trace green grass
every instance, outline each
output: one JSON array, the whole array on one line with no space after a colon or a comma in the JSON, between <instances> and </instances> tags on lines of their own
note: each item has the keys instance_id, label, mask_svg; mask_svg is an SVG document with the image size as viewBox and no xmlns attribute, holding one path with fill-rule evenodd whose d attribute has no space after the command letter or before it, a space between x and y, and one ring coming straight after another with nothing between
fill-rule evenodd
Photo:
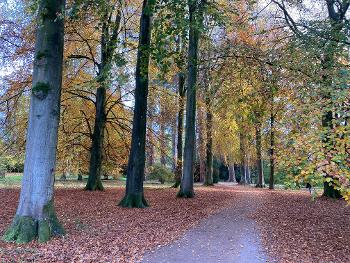
<instances>
[{"instance_id":1,"label":"green grass","mask_svg":"<svg viewBox=\"0 0 350 263\"><path fill-rule=\"evenodd\" d=\"M71 175L67 177L67 180L60 180L60 176L56 176L55 187L58 188L71 188L82 189L85 187L88 176L83 175L83 181L78 181L77 176ZM21 188L22 174L6 174L5 178L0 178L0 188ZM109 188L124 187L126 182L126 178L122 177L117 179L103 180L102 182L105 188ZM147 188L153 188L151 189L160 188L170 188L172 184L170 183L161 184L157 182L150 181L146 181L144 185L146 189Z\"/></svg>"},{"instance_id":2,"label":"green grass","mask_svg":"<svg viewBox=\"0 0 350 263\"><path fill-rule=\"evenodd\" d=\"M18 174L6 174L5 178L0 178L0 188L8 188L20 186L22 181L22 175Z\"/></svg>"}]
</instances>

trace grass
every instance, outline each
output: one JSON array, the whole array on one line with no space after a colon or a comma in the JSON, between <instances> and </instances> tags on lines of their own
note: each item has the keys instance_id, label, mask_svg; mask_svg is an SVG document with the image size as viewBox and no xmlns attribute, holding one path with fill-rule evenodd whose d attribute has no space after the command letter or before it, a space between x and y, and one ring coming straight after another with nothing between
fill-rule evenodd
<instances>
[{"instance_id":1,"label":"grass","mask_svg":"<svg viewBox=\"0 0 350 263\"><path fill-rule=\"evenodd\" d=\"M83 176L83 181L78 181L76 176L68 176L66 180L60 180L60 176L56 176L55 188L75 188L82 189L85 187L88 176ZM21 188L22 174L7 173L5 178L0 178L0 188ZM126 177L122 177L117 179L101 180L105 188L109 188L124 187L126 182ZM144 184L145 188L157 189L158 188L170 188L172 185L172 183L161 184L157 182L151 181L146 181Z\"/></svg>"},{"instance_id":2,"label":"grass","mask_svg":"<svg viewBox=\"0 0 350 263\"><path fill-rule=\"evenodd\" d=\"M85 187L88 176L83 175L83 181L78 181L77 176L71 175L67 177L67 180L59 180L60 176L56 176L55 187L58 188L73 188L82 189ZM7 173L5 178L0 178L0 188L17 188L21 187L22 174L16 173ZM124 187L126 183L126 177L121 177L117 179L102 180L103 185L105 188L109 188ZM158 189L169 188L174 184L171 182L165 182L164 184L160 184L156 179L151 181L145 181L144 184L145 188L154 189ZM318 196L322 194L323 188L321 187L313 187ZM275 184L275 190L286 190L285 186L280 184ZM293 190L298 191L302 190L306 191L306 188L302 187L303 188L291 189L287 190ZM196 186L202 185L202 183L195 183ZM268 185L265 186L268 187Z\"/></svg>"},{"instance_id":3,"label":"grass","mask_svg":"<svg viewBox=\"0 0 350 263\"><path fill-rule=\"evenodd\" d=\"M22 177L22 175L20 174L5 174L7 175L3 178L0 178L0 188L9 188L19 186L21 185Z\"/></svg>"}]
</instances>

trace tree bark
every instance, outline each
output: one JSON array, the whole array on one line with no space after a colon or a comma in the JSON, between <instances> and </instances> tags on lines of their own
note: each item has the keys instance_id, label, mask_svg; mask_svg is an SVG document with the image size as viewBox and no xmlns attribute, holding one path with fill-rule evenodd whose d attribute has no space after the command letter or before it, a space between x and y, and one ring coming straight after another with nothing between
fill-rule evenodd
<instances>
[{"instance_id":1,"label":"tree bark","mask_svg":"<svg viewBox=\"0 0 350 263\"><path fill-rule=\"evenodd\" d=\"M240 171L241 177L240 184L246 184L248 183L247 179L246 162L245 142L245 138L243 133L241 130L239 134L240 140L240 157L241 161L240 166Z\"/></svg>"},{"instance_id":2,"label":"tree bark","mask_svg":"<svg viewBox=\"0 0 350 263\"><path fill-rule=\"evenodd\" d=\"M154 145L153 128L153 122L151 118L148 118L147 126L148 126L147 142L147 167L152 167L154 164ZM151 105L150 105L151 107L153 106Z\"/></svg>"},{"instance_id":3,"label":"tree bark","mask_svg":"<svg viewBox=\"0 0 350 263\"><path fill-rule=\"evenodd\" d=\"M56 165L56 156L58 129L60 110L60 100L62 80L62 70L64 35L64 24L62 11L66 5L64 0L51 1L43 0L40 3L38 22L40 21L37 28L35 50L35 54L32 91L30 102L29 119L26 143L26 150L24 172L19 203L16 214L12 224L6 232L3 238L6 241L14 241L18 243L26 243L38 238L39 242L45 242L55 235L63 235L64 231L56 215L54 205L54 176Z\"/></svg>"},{"instance_id":4,"label":"tree bark","mask_svg":"<svg viewBox=\"0 0 350 263\"><path fill-rule=\"evenodd\" d=\"M274 159L274 153L275 141L274 128L275 120L273 110L273 106L271 110L270 121L270 170L269 185L269 189L274 189L274 170L275 166ZM272 102L273 104L273 101Z\"/></svg>"},{"instance_id":5,"label":"tree bark","mask_svg":"<svg viewBox=\"0 0 350 263\"><path fill-rule=\"evenodd\" d=\"M178 76L178 84L179 102L177 128L177 158L175 174L175 183L173 187L176 188L180 186L182 174L183 154L183 132L184 112L185 94L186 96L185 87L185 76L183 73L179 73Z\"/></svg>"},{"instance_id":6,"label":"tree bark","mask_svg":"<svg viewBox=\"0 0 350 263\"><path fill-rule=\"evenodd\" d=\"M247 161L246 166L247 180L248 184L251 184L252 180L251 179L250 162L249 154L247 154Z\"/></svg>"},{"instance_id":7,"label":"tree bark","mask_svg":"<svg viewBox=\"0 0 350 263\"><path fill-rule=\"evenodd\" d=\"M236 183L235 167L234 164L230 164L229 167L229 177L228 181L231 182Z\"/></svg>"},{"instance_id":8,"label":"tree bark","mask_svg":"<svg viewBox=\"0 0 350 263\"><path fill-rule=\"evenodd\" d=\"M259 121L256 125L256 164L257 168L258 180L256 187L263 188L265 183L264 184L264 179L262 161L262 155L261 136L261 124Z\"/></svg>"},{"instance_id":9,"label":"tree bark","mask_svg":"<svg viewBox=\"0 0 350 263\"><path fill-rule=\"evenodd\" d=\"M204 182L205 180L206 166L206 146L204 132L205 134L204 121L204 113L202 108L198 106L198 118L197 116L198 124L198 141L197 146L198 144L198 153L200 170L199 173L199 182Z\"/></svg>"},{"instance_id":10,"label":"tree bark","mask_svg":"<svg viewBox=\"0 0 350 263\"><path fill-rule=\"evenodd\" d=\"M197 0L188 0L189 12L189 22L190 26L189 33L188 65L188 76L186 112L185 142L184 155L184 162L183 173L178 197L190 198L194 197L194 173L195 145L195 136L196 138L195 129L196 105L197 66L199 39L200 31L198 27L202 24L202 14L199 14L203 6L197 7ZM203 5L203 0L201 5Z\"/></svg>"},{"instance_id":11,"label":"tree bark","mask_svg":"<svg viewBox=\"0 0 350 263\"><path fill-rule=\"evenodd\" d=\"M172 172L175 173L176 169L176 139L177 135L176 130L176 118L174 118L172 122L171 128L172 142Z\"/></svg>"},{"instance_id":12,"label":"tree bark","mask_svg":"<svg viewBox=\"0 0 350 263\"><path fill-rule=\"evenodd\" d=\"M208 186L212 186L213 184L213 140L212 136L213 120L213 116L211 106L210 98L207 94L206 101L206 111L207 109L206 116L206 126L207 138L206 149L206 173L205 178L204 185Z\"/></svg>"},{"instance_id":13,"label":"tree bark","mask_svg":"<svg viewBox=\"0 0 350 263\"><path fill-rule=\"evenodd\" d=\"M143 183L144 179L145 159L146 127L147 106L148 88L148 80L150 53L151 30L152 30L151 20L153 12L153 1L147 0L143 0L142 14L140 20L140 32L135 79L136 81L135 100L132 135L131 149L128 163L126 189L125 196L119 204L121 207L130 207L143 208L148 206L144 196Z\"/></svg>"},{"instance_id":14,"label":"tree bark","mask_svg":"<svg viewBox=\"0 0 350 263\"><path fill-rule=\"evenodd\" d=\"M160 152L161 156L160 157L160 161L162 166L166 166L167 152L167 140L165 130L164 118L162 118L162 120L160 122Z\"/></svg>"},{"instance_id":15,"label":"tree bark","mask_svg":"<svg viewBox=\"0 0 350 263\"><path fill-rule=\"evenodd\" d=\"M92 137L92 145L90 154L89 173L87 184L85 190L93 191L98 190L104 190L101 180L102 172L103 146L105 125L106 125L105 103L106 97L106 90L104 86L102 86L97 89L96 100L96 110L94 130Z\"/></svg>"}]
</instances>

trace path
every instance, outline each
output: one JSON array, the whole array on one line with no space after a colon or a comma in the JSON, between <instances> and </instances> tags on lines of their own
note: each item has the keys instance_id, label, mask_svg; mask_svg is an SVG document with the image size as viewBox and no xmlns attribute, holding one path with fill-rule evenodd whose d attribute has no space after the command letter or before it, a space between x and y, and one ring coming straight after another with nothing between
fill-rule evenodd
<instances>
[{"instance_id":1,"label":"path","mask_svg":"<svg viewBox=\"0 0 350 263\"><path fill-rule=\"evenodd\" d=\"M248 214L255 209L256 205L253 198L245 195L239 206L227 208L219 213L204 220L196 227L186 232L183 237L171 244L155 250L155 251L146 253L143 259L143 263L200 263L213 263L217 262L224 263L256 263L267 262L267 257L260 241L254 220L249 218Z\"/></svg>"}]
</instances>

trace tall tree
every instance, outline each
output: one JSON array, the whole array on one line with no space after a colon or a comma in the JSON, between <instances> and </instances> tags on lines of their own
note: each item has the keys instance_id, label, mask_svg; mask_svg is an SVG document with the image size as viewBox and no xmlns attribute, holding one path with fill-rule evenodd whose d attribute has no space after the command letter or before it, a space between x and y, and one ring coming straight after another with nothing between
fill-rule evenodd
<instances>
[{"instance_id":1,"label":"tall tree","mask_svg":"<svg viewBox=\"0 0 350 263\"><path fill-rule=\"evenodd\" d=\"M106 93L109 83L109 75L111 70L113 59L115 49L116 51L118 37L120 28L122 7L120 1L115 4L117 11L114 20L111 19L114 8L110 1L106 1L101 4L102 13L101 20L102 25L101 40L101 47L100 54L101 60L98 66L98 72L97 81L99 85L96 92L95 113L95 120L93 133L91 137L92 141L92 144L90 152L89 175L85 189L91 191L104 189L101 180L102 172L103 147L107 116L106 115Z\"/></svg>"},{"instance_id":2,"label":"tall tree","mask_svg":"<svg viewBox=\"0 0 350 263\"><path fill-rule=\"evenodd\" d=\"M246 146L247 148L246 139L243 131L241 131L239 132L240 148L240 176L241 174L240 184L245 184L249 183L248 180L247 175L248 177L247 170L247 165L246 150L247 152Z\"/></svg>"},{"instance_id":3,"label":"tall tree","mask_svg":"<svg viewBox=\"0 0 350 263\"><path fill-rule=\"evenodd\" d=\"M206 133L207 131L206 140L207 138L206 145L206 169L204 185L210 186L213 185L213 139L212 135L213 129L213 120L212 103L212 99L210 95L210 90L207 90L206 99L205 97L206 111ZM210 85L209 82L208 85ZM208 89L210 89L209 86Z\"/></svg>"},{"instance_id":4,"label":"tall tree","mask_svg":"<svg viewBox=\"0 0 350 263\"><path fill-rule=\"evenodd\" d=\"M346 36L343 31L349 21L347 17L347 13L350 6L350 0L323 0L328 12L328 24L323 29L322 22L318 21L316 28L313 26L314 22L310 24L293 20L292 16L288 11L284 2L275 0L273 2L277 4L282 11L287 24L291 30L300 40L308 43L313 39L317 39L314 47L320 52L317 57L319 58L318 64L322 66L319 69L321 76L320 94L323 100L322 111L322 117L321 124L324 130L322 137L323 150L326 164L321 165L331 167L333 162L331 157L335 151L334 132L334 118L337 106L334 103L340 95L335 91L336 81L335 82L336 75L335 70L337 62L336 56L339 55L343 45L347 43L344 40ZM338 198L342 195L333 180L338 181L333 175L324 170L324 196ZM299 4L303 2L301 0Z\"/></svg>"},{"instance_id":5,"label":"tall tree","mask_svg":"<svg viewBox=\"0 0 350 263\"><path fill-rule=\"evenodd\" d=\"M184 154L184 162L182 178L179 192L178 193L178 197L190 198L194 197L194 191L193 187L194 181L194 176L193 171L195 155L195 142L196 132L195 128L196 106L196 98L198 51L200 32L200 25L202 25L203 15L202 13L204 8L205 0L201 0L200 5L197 0L188 0L189 14L189 37L188 60L187 94L186 111L185 143Z\"/></svg>"},{"instance_id":6,"label":"tall tree","mask_svg":"<svg viewBox=\"0 0 350 263\"><path fill-rule=\"evenodd\" d=\"M183 129L184 117L185 97L186 93L185 88L185 76L183 72L179 72L181 73L178 73L178 100L177 133L177 157L176 164L175 177L175 181L174 188L176 188L180 185L181 181L182 172L183 164Z\"/></svg>"},{"instance_id":7,"label":"tall tree","mask_svg":"<svg viewBox=\"0 0 350 263\"><path fill-rule=\"evenodd\" d=\"M197 108L197 113L198 111L197 118L197 132L198 134L196 146L197 146L197 154L199 165L199 182L204 182L205 178L206 164L206 145L205 130L206 132L205 126L205 122L204 118L205 116L205 112L201 104L203 103L198 103Z\"/></svg>"},{"instance_id":8,"label":"tall tree","mask_svg":"<svg viewBox=\"0 0 350 263\"><path fill-rule=\"evenodd\" d=\"M60 108L60 102L62 79L62 70L64 35L64 16L65 0L42 0L39 4L38 20L35 49L35 55L31 97L28 128L26 144L26 151L24 173L19 203L15 217L12 224L3 237L5 241L14 241L18 243L27 243L34 239L38 238L39 242L45 242L55 235L63 235L64 231L56 215L54 205L54 178L56 163L56 154Z\"/></svg>"},{"instance_id":9,"label":"tall tree","mask_svg":"<svg viewBox=\"0 0 350 263\"><path fill-rule=\"evenodd\" d=\"M333 150L334 146L334 142L332 142L333 130L334 115L333 94L332 85L334 72L332 69L335 65L335 56L337 51L337 47L342 37L341 32L344 26L344 22L346 22L346 14L350 4L349 0L338 1L336 0L326 0L328 15L332 31L330 41L327 43L324 56L321 60L323 72L326 73L322 75L323 85L323 96L328 103L325 108L322 117L322 127L326 130L326 134L324 141L325 156L329 155L329 152ZM332 198L340 198L341 194L339 190L335 188L334 183L330 184L327 180L328 177L333 179L332 175L326 173L326 179L324 183L324 191L323 195ZM329 148L333 148L330 151Z\"/></svg>"},{"instance_id":10,"label":"tall tree","mask_svg":"<svg viewBox=\"0 0 350 263\"><path fill-rule=\"evenodd\" d=\"M262 143L261 126L261 122L262 121L258 120L255 126L255 130L256 134L255 133L256 145L256 164L258 177L258 181L256 185L256 187L263 188L265 184L264 181L263 167L262 150Z\"/></svg>"},{"instance_id":11,"label":"tall tree","mask_svg":"<svg viewBox=\"0 0 350 263\"><path fill-rule=\"evenodd\" d=\"M151 32L152 28L151 19L152 18L155 0L143 0L142 12L140 20L140 29L135 80L136 84L135 95L135 101L133 122L132 135L131 149L129 157L127 172L126 190L124 198L121 201L119 205L123 207L128 207L143 208L148 206L144 196L143 183L144 179L145 159L146 127L147 103L148 90L150 50Z\"/></svg>"},{"instance_id":12,"label":"tall tree","mask_svg":"<svg viewBox=\"0 0 350 263\"><path fill-rule=\"evenodd\" d=\"M271 95L272 99L271 98L271 103L270 122L270 170L269 185L269 189L274 189L274 183L275 163L275 117L273 103L273 95Z\"/></svg>"}]
</instances>

